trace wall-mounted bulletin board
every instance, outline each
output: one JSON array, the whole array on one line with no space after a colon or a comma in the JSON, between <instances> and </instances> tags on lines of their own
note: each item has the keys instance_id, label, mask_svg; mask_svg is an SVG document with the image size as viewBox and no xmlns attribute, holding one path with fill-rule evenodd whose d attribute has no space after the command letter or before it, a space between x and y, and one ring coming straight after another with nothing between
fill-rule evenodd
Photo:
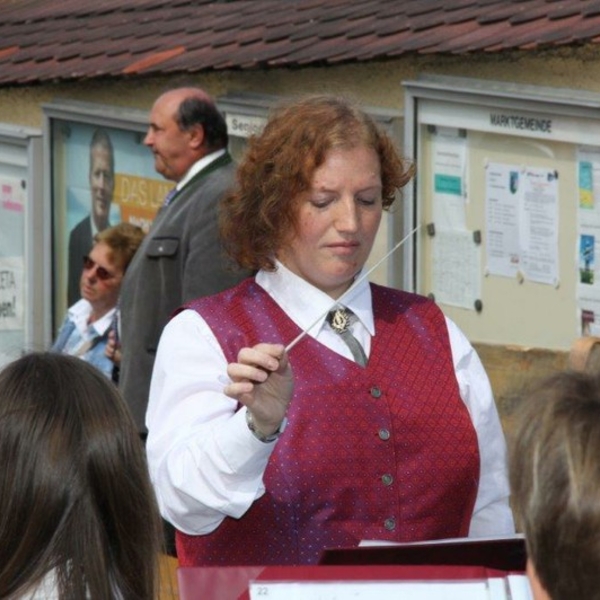
<instances>
[{"instance_id":1,"label":"wall-mounted bulletin board","mask_svg":"<svg viewBox=\"0 0 600 600\"><path fill-rule=\"evenodd\" d=\"M406 149L417 163L418 174L412 190L407 190L406 228L422 225L407 256L405 287L432 297L474 342L566 349L581 335L600 335L600 110L600 95L578 91L444 77L432 77L404 83L406 94Z\"/></svg>"},{"instance_id":2,"label":"wall-mounted bulletin board","mask_svg":"<svg viewBox=\"0 0 600 600\"><path fill-rule=\"evenodd\" d=\"M48 271L43 259L48 240L44 237L43 174L43 161L41 131L0 123L0 368L22 355L24 351L44 349L44 332L40 315L45 314L44 279Z\"/></svg>"}]
</instances>

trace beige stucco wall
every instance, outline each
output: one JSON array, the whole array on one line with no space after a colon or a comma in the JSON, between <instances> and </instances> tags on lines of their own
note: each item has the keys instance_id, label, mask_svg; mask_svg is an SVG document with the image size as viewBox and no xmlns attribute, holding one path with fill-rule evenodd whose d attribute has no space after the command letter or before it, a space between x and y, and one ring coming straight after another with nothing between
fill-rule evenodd
<instances>
[{"instance_id":1,"label":"beige stucco wall","mask_svg":"<svg viewBox=\"0 0 600 600\"><path fill-rule=\"evenodd\" d=\"M194 75L185 80L200 84L214 95L240 91L250 91L279 95L318 92L350 93L366 104L396 109L403 108L402 80L415 78L421 73L450 75L589 90L600 92L600 45L584 48L564 48L541 52L442 57L438 56L405 57L397 60L353 65L295 69L275 69L267 71L229 71ZM74 83L61 83L33 86L0 88L0 122L13 123L34 127L42 127L41 104L60 98L141 108L148 108L163 88L182 78L165 78L85 81Z\"/></svg>"}]
</instances>

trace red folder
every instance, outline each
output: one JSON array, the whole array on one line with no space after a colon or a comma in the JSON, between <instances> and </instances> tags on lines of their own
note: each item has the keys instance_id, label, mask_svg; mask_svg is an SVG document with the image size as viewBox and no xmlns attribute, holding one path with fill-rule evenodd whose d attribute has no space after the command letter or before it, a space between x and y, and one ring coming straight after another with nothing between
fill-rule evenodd
<instances>
[{"instance_id":1,"label":"red folder","mask_svg":"<svg viewBox=\"0 0 600 600\"><path fill-rule=\"evenodd\" d=\"M328 549L322 553L319 564L328 565L465 565L481 566L504 571L523 572L526 566L526 550L524 536L512 536L497 538L459 538L415 543Z\"/></svg>"}]
</instances>

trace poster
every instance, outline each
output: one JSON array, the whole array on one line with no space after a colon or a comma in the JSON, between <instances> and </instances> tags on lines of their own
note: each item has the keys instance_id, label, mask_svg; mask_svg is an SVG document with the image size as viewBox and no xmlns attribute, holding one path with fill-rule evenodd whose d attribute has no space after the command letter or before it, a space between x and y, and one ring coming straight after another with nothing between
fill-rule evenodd
<instances>
[{"instance_id":1,"label":"poster","mask_svg":"<svg viewBox=\"0 0 600 600\"><path fill-rule=\"evenodd\" d=\"M577 165L577 180L578 184L577 195L578 200L577 213L577 233L575 253L575 261L578 275L576 293L581 335L589 335L600 336L600 204L600 148L581 146L578 148Z\"/></svg>"},{"instance_id":2,"label":"poster","mask_svg":"<svg viewBox=\"0 0 600 600\"><path fill-rule=\"evenodd\" d=\"M24 284L24 261L22 256L10 257L0 257L0 331L19 331L24 329L24 307L25 303Z\"/></svg>"},{"instance_id":3,"label":"poster","mask_svg":"<svg viewBox=\"0 0 600 600\"><path fill-rule=\"evenodd\" d=\"M26 194L24 183L21 179L2 175L0 179L0 331L4 332L11 331L14 335L4 336L0 342L0 354L10 346L12 350L23 340L25 324L24 319L25 304L24 271L24 249Z\"/></svg>"},{"instance_id":4,"label":"poster","mask_svg":"<svg viewBox=\"0 0 600 600\"><path fill-rule=\"evenodd\" d=\"M465 204L467 200L466 180L467 176L467 139L465 134L454 128L436 127L432 140L433 144L433 218L437 230L466 230L466 215Z\"/></svg>"},{"instance_id":5,"label":"poster","mask_svg":"<svg viewBox=\"0 0 600 600\"><path fill-rule=\"evenodd\" d=\"M143 143L144 133L89 124L57 120L52 122L53 140L53 171L54 253L55 325L61 322L66 308L78 300L82 258L90 251L95 233L123 221L137 225L147 232L157 211L173 183L165 180L155 172L152 152Z\"/></svg>"},{"instance_id":6,"label":"poster","mask_svg":"<svg viewBox=\"0 0 600 600\"><path fill-rule=\"evenodd\" d=\"M558 172L553 169L490 162L486 167L485 209L487 234L485 263L487 274L510 277L521 276L526 280L554 286L559 284L559 258L558 249L559 213Z\"/></svg>"},{"instance_id":7,"label":"poster","mask_svg":"<svg viewBox=\"0 0 600 600\"><path fill-rule=\"evenodd\" d=\"M472 232L444 231L438 231L433 239L433 288L436 302L468 309L474 310L476 300L481 299L481 253L480 246L474 243Z\"/></svg>"},{"instance_id":8,"label":"poster","mask_svg":"<svg viewBox=\"0 0 600 600\"><path fill-rule=\"evenodd\" d=\"M486 191L486 270L487 274L510 277L514 277L520 267L519 228L519 215L521 170L519 166L495 163L491 163L486 166L486 175L485 179Z\"/></svg>"},{"instance_id":9,"label":"poster","mask_svg":"<svg viewBox=\"0 0 600 600\"><path fill-rule=\"evenodd\" d=\"M173 183L165 180L155 172L152 152L143 143L143 134L135 132L76 123L62 123L54 126L63 134L58 138L61 148L55 146L54 153L57 158L63 157L57 166L55 181L56 200L60 202L60 193L64 190L66 201L67 230L71 230L76 224L89 215L92 208L93 145L94 137L100 132L107 136L110 141L112 160L112 175L113 182L110 191L106 191L109 208L109 223L115 224L121 221L131 222L147 230L163 200Z\"/></svg>"},{"instance_id":10,"label":"poster","mask_svg":"<svg viewBox=\"0 0 600 600\"><path fill-rule=\"evenodd\" d=\"M536 282L555 286L559 284L558 224L558 171L543 168L527 167L523 173L522 182L522 195L520 221L521 239L521 251L522 269L525 279Z\"/></svg>"}]
</instances>

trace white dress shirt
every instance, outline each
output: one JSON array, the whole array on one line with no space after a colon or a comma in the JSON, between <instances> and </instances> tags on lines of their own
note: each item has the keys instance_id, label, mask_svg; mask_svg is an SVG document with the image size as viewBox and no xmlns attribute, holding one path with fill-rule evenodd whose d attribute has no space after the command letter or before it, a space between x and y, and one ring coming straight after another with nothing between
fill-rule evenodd
<instances>
[{"instance_id":1,"label":"white dress shirt","mask_svg":"<svg viewBox=\"0 0 600 600\"><path fill-rule=\"evenodd\" d=\"M34 589L25 594L21 594L15 598L25 600L60 600L57 578L54 570L49 570L37 584Z\"/></svg>"},{"instance_id":2,"label":"white dress shirt","mask_svg":"<svg viewBox=\"0 0 600 600\"><path fill-rule=\"evenodd\" d=\"M210 164L225 154L228 151L225 149L221 149L207 155L198 160L191 166L182 179L178 181L174 189L179 191L198 173Z\"/></svg>"},{"instance_id":3,"label":"white dress shirt","mask_svg":"<svg viewBox=\"0 0 600 600\"><path fill-rule=\"evenodd\" d=\"M148 431L147 448L150 472L162 515L184 533L205 534L214 530L226 516L240 518L264 491L262 477L271 453L277 443L262 443L247 429L244 407L236 413L237 402L223 394L227 362L218 342L207 324L194 310L184 310L167 324L161 337L155 361L146 420ZM446 319L460 394L469 412L478 437L481 469L479 487L469 533L472 537L514 534L514 525L509 503L505 442L488 378L476 353L466 338L453 322ZM279 264L275 272L259 271L255 280L302 330L311 328L308 334L330 349L352 360L352 354L344 342L325 322L325 316L333 303L331 298ZM351 330L369 356L371 338L375 333L369 284L364 280L341 302L356 314L359 320Z\"/></svg>"},{"instance_id":4,"label":"white dress shirt","mask_svg":"<svg viewBox=\"0 0 600 600\"><path fill-rule=\"evenodd\" d=\"M112 324L116 310L118 310L114 307L101 317L89 325L89 319L93 309L91 304L86 299L82 298L68 309L68 314L69 318L75 325L75 327L82 339L87 340L92 333L98 336L103 336Z\"/></svg>"}]
</instances>

